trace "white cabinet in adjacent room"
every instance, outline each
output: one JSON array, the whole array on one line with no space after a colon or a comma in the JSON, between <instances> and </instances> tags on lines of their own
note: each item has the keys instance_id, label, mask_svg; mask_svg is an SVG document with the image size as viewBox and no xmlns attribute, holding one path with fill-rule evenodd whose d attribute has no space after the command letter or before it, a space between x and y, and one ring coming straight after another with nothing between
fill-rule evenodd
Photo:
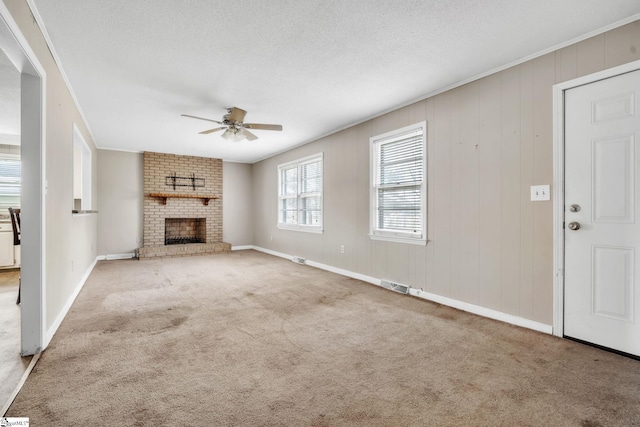
<instances>
[{"instance_id":1,"label":"white cabinet in adjacent room","mask_svg":"<svg viewBox=\"0 0 640 427\"><path fill-rule=\"evenodd\" d=\"M0 228L0 267L13 266L15 261L14 257L13 232L6 232L1 228L5 225L1 225ZM9 229L11 226L9 223Z\"/></svg>"}]
</instances>

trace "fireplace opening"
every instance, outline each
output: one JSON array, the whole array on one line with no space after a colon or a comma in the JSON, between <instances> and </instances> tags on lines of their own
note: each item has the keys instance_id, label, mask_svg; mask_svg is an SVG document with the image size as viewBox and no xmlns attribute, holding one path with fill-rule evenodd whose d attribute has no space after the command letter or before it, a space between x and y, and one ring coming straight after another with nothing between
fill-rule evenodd
<instances>
[{"instance_id":1,"label":"fireplace opening","mask_svg":"<svg viewBox=\"0 0 640 427\"><path fill-rule=\"evenodd\" d=\"M165 218L165 245L200 243L206 243L206 218Z\"/></svg>"}]
</instances>

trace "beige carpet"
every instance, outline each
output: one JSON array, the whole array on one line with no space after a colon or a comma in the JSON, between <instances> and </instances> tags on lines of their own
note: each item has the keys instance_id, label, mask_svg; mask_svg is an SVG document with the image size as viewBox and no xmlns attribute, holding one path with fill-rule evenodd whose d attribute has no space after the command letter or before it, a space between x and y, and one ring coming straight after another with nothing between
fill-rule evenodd
<instances>
[{"instance_id":1,"label":"beige carpet","mask_svg":"<svg viewBox=\"0 0 640 427\"><path fill-rule=\"evenodd\" d=\"M30 417L32 426L76 425L81 426L462 426L640 426L640 362L566 340L515 327L395 293L365 283L252 251L240 251L232 254L150 261L100 261L61 327L7 414Z\"/></svg>"}]
</instances>

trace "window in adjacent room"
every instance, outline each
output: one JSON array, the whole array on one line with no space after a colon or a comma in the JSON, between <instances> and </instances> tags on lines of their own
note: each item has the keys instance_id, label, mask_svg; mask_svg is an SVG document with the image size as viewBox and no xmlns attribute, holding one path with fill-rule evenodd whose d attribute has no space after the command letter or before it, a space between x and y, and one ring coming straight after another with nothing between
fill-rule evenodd
<instances>
[{"instance_id":1,"label":"window in adjacent room","mask_svg":"<svg viewBox=\"0 0 640 427\"><path fill-rule=\"evenodd\" d=\"M5 211L10 207L15 208L20 208L21 178L21 160L19 155L9 154L0 154L0 209L7 215L9 213Z\"/></svg>"},{"instance_id":2,"label":"window in adjacent room","mask_svg":"<svg viewBox=\"0 0 640 427\"><path fill-rule=\"evenodd\" d=\"M78 129L74 125L73 134L73 145L74 149L73 170L73 211L87 210L91 210L91 191L92 185L91 178L92 174L91 159L91 151Z\"/></svg>"},{"instance_id":3,"label":"window in adjacent room","mask_svg":"<svg viewBox=\"0 0 640 427\"><path fill-rule=\"evenodd\" d=\"M426 121L381 135L370 138L371 156L371 225L370 234L372 239L385 240L418 244L426 244Z\"/></svg>"},{"instance_id":4,"label":"window in adjacent room","mask_svg":"<svg viewBox=\"0 0 640 427\"><path fill-rule=\"evenodd\" d=\"M278 228L322 233L323 214L322 210L323 182L323 155L321 153L278 166L279 183L278 204Z\"/></svg>"}]
</instances>

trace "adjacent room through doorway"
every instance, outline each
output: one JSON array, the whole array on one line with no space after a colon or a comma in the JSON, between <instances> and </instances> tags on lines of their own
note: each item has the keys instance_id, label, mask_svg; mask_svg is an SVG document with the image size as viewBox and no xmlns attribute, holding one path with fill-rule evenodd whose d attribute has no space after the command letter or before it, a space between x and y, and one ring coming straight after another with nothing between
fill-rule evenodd
<instances>
[{"instance_id":1,"label":"adjacent room through doorway","mask_svg":"<svg viewBox=\"0 0 640 427\"><path fill-rule=\"evenodd\" d=\"M20 278L21 252L19 227L14 231L10 217L9 209L20 209L21 188L20 111L21 106L20 73L2 51L0 51L0 216L0 383L0 403L4 404L15 390L28 366L31 357L20 357L21 311L18 302Z\"/></svg>"}]
</instances>

